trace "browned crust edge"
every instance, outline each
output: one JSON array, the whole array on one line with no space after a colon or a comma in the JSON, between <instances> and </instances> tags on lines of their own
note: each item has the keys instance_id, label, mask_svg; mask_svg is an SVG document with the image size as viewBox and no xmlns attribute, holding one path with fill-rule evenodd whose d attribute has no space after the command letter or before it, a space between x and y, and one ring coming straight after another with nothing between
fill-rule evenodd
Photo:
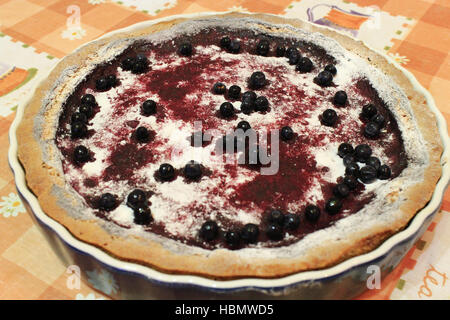
<instances>
[{"instance_id":1,"label":"browned crust edge","mask_svg":"<svg viewBox=\"0 0 450 320\"><path fill-rule=\"evenodd\" d=\"M64 181L55 168L51 168L44 162L41 147L33 136L34 119L41 109L43 99L65 68L69 66L79 66L83 64L84 57L111 40L142 35L165 29L187 19L177 19L166 22L161 22L129 34L120 33L90 44L63 59L51 73L49 77L37 88L34 96L27 106L22 120L17 130L19 160L25 169L27 184L37 197L44 212L49 216L67 228L71 234L80 240L91 244L122 260L136 262L167 273L199 275L220 280L248 277L275 278L303 271L329 267L347 259L371 251L377 247L386 239L404 228L416 213L428 203L442 172L440 160L443 149L434 114L430 110L424 95L416 90L406 75L387 61L385 57L372 51L361 42L330 30L319 28L302 21L261 14L231 14L216 16L221 18L234 17L249 17L276 24L289 24L297 28L321 33L338 41L344 48L357 54L395 80L402 88L409 99L417 122L428 148L429 164L424 173L424 181L416 184L408 189L405 194L408 200L399 209L399 217L393 224L377 228L366 234L356 233L351 235L346 243L327 243L303 256L289 259L266 259L244 258L229 250L215 250L208 255L175 253L170 251L153 241L131 237L123 238L109 234L95 221L90 221L74 219L58 204L58 200L51 191L54 184L64 186Z\"/></svg>"}]
</instances>

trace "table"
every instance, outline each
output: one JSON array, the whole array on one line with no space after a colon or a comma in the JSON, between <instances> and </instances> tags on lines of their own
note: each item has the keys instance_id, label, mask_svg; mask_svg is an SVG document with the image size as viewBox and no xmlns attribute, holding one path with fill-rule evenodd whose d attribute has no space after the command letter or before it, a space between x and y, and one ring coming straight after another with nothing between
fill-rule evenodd
<instances>
[{"instance_id":1,"label":"table","mask_svg":"<svg viewBox=\"0 0 450 320\"><path fill-rule=\"evenodd\" d=\"M67 54L82 44L98 37L107 32L142 21L176 14L227 10L270 13L300 18L332 26L364 40L372 47L388 54L414 74L422 85L430 91L446 120L450 119L450 0L444 0L314 0L154 0L150 1L124 0L119 1L91 0L0 0L0 155L0 286L0 299L108 299L103 295L83 282L79 288L74 288L68 284L70 274L54 254L25 211L18 197L6 158L8 147L8 129L14 117L16 108L26 94L35 87L38 78ZM442 208L427 231L410 251L400 264L382 283L381 289L369 290L357 299L450 299L450 216L450 192L446 192ZM89 278L90 282L95 283L96 279Z\"/></svg>"}]
</instances>

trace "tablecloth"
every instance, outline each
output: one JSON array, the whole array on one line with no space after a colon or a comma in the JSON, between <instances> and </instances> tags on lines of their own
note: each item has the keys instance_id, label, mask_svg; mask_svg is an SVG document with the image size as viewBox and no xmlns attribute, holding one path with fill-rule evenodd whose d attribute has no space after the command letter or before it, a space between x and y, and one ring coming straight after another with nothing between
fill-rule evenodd
<instances>
[{"instance_id":1,"label":"tablecloth","mask_svg":"<svg viewBox=\"0 0 450 320\"><path fill-rule=\"evenodd\" d=\"M8 130L15 115L15 110L26 94L36 86L38 78L67 54L82 44L98 37L107 32L142 21L176 14L212 11L264 12L305 19L316 23L328 25L364 40L372 47L388 54L414 74L422 85L430 91L446 120L450 119L450 0L444 0L279 0L154 0L150 1L134 0L109 1L102 0L0 0L0 238L0 299L108 299L83 281L79 289L67 285L70 274L54 254L25 211L15 188L12 174L7 164ZM357 299L450 299L450 213L450 193L446 192L442 208L426 232L392 273L382 281L381 289L369 290ZM89 282L95 283L96 279L87 278Z\"/></svg>"}]
</instances>

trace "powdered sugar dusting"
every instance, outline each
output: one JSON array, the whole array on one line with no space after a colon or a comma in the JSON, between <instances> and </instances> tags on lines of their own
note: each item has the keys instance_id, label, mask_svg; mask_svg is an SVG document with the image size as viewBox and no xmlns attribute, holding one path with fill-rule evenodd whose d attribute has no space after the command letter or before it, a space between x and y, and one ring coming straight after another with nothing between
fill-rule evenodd
<instances>
[{"instance_id":1,"label":"powdered sugar dusting","mask_svg":"<svg viewBox=\"0 0 450 320\"><path fill-rule=\"evenodd\" d=\"M117 76L121 85L106 92L86 91L94 95L101 109L90 121L89 128L94 130L94 134L81 142L95 155L95 160L79 167L68 162L64 163L66 180L83 196L98 196L105 192L111 192L117 195L123 202L118 208L108 213L108 217L118 225L130 227L119 232L149 236L132 222L132 210L124 205L124 200L129 192L138 186L154 192L150 199L154 221L163 225L166 232L171 235L188 239L197 237L200 226L205 220L204 212L208 212L211 219L221 216L230 221L241 224L261 222L261 210L256 204L248 204L245 209L237 205L230 208L228 200L239 186L253 181L259 173L237 165L235 176L225 176L226 164L214 153L215 142L203 148L195 148L190 145L189 138L193 131L193 125L174 118L169 108L165 109L167 116L160 121L155 116L145 117L140 114L140 105L147 99L162 101L158 93L147 89L136 76L119 68ZM292 113L298 114L300 105L314 104L318 108L305 110L300 121L289 121L299 138L308 137L312 131L316 135L330 136L330 128L322 125L319 118L323 111L334 106L330 98L338 90L346 90L349 97L349 104L360 106L370 102L354 89L357 79L367 78L377 90L380 96L390 107L399 124L410 160L408 168L396 179L411 183L420 179L427 156L418 152L423 143L412 119L404 120L398 114L411 115L408 101L396 86L388 83L382 74L355 55L344 50L335 42L320 35L296 30L300 37L325 48L337 61L338 74L333 80L335 87L321 88L313 82L316 72L300 74L282 58L265 57L244 53L237 55L226 53L215 45L194 47L198 55L210 56L211 61L236 62L215 73L205 73L200 76L209 84L220 80L220 74L227 74L228 85L235 84L247 88L247 80L257 66L260 70L278 68L277 78L268 74L269 84L267 89L279 92L283 99L274 96L270 97L271 110L268 114L254 113L247 115L239 113L236 121L220 121L219 130L223 133L231 131L239 120L248 120L255 129L270 128L290 119ZM134 121L155 131L161 144L155 146L153 160L134 170L134 176L139 178L137 184L121 180L100 181L96 187L85 187L84 180L101 176L108 168L112 150L107 146L124 144L123 135L116 134L130 121ZM391 219L387 214L373 213L373 207L383 206L386 212L400 204L386 204L382 196L395 189L398 184L379 181L366 187L365 194L377 191L376 200L356 214L341 220L332 227L333 231L346 230L365 215L366 220L385 221ZM325 139L318 145L311 145L306 153L313 154L317 168L328 168L321 178L332 183L346 172L341 159L337 155L337 142L330 143ZM199 161L212 172L211 176L205 176L197 183L187 183L180 177L169 183L161 183L155 180L154 174L161 163L170 162L175 168L181 168L190 160ZM294 250L297 254L317 243L319 237L331 236L325 228L281 250L266 248L264 255L289 256ZM198 25L186 23L177 26L172 30L149 35L146 39L156 43L181 32L194 33L206 26L220 24L220 20L202 21ZM288 209L294 212L309 202L324 201L319 179L313 179L301 201L288 203ZM185 97L185 102L194 102L202 109L214 104L216 112L224 98L203 90L201 97L194 93ZM153 71L176 67L189 62L188 58L172 55L161 61L150 52L149 58ZM113 108L124 92L132 89L139 93L126 112L118 115ZM359 121L359 108L338 108L339 118ZM289 92L286 84L300 88L304 94L300 101L285 99ZM260 256L261 244L253 248L241 249L239 254ZM389 165L389 158L384 155L382 147L373 143L374 154ZM344 136L354 134L351 127L343 127L337 134ZM235 28L249 28L245 20L235 23ZM68 146L70 141L60 141L62 147ZM384 140L389 143L394 137L387 135ZM319 65L314 56L309 56L315 65ZM133 129L129 128L126 136L131 136ZM76 77L84 77L88 73L82 72ZM240 109L240 102L235 102L235 108ZM187 85L180 80L179 87ZM335 239L336 235L329 237Z\"/></svg>"}]
</instances>

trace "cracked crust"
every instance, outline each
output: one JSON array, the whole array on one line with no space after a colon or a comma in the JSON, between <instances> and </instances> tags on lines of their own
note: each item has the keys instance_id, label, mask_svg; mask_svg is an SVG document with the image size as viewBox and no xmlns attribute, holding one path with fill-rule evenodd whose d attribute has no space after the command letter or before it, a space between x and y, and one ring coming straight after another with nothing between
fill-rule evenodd
<instances>
[{"instance_id":1,"label":"cracked crust","mask_svg":"<svg viewBox=\"0 0 450 320\"><path fill-rule=\"evenodd\" d=\"M136 262L167 273L194 274L216 279L232 279L248 277L275 278L303 271L329 267L347 259L373 250L390 236L405 228L417 212L427 204L431 197L442 170L440 160L443 149L434 114L429 109L425 96L416 89L406 75L387 61L384 57L367 48L361 41L357 41L336 32L319 28L302 21L271 16L255 14L252 18L276 24L288 24L298 28L321 33L336 40L346 49L364 58L394 80L403 90L409 100L418 125L426 144L429 160L429 164L424 173L424 180L406 189L403 195L409 200L399 207L394 224L352 233L345 242L322 243L318 249L310 250L301 256L284 259L243 257L230 250L219 249L206 253L186 253L174 252L151 240L134 237L124 238L107 232L98 221L75 219L59 204L61 199L52 192L54 185L65 187L64 178L58 169L48 165L38 139L34 136L35 118L41 110L46 93L54 89L55 83L65 69L70 66L82 67L86 56L113 40L139 36L166 29L186 19L177 19L145 27L131 33L120 33L89 44L63 59L36 91L34 97L26 107L23 119L17 131L19 146L19 158L26 172L26 180L29 187L37 197L44 212L64 226L77 238L98 247L121 260ZM248 17L248 15L234 13L217 17L225 19L229 17ZM44 129L39 139L52 139L51 133ZM71 193L64 194L68 202L76 203ZM45 113L45 117L50 117L55 115ZM392 202L397 196L392 194Z\"/></svg>"}]
</instances>

